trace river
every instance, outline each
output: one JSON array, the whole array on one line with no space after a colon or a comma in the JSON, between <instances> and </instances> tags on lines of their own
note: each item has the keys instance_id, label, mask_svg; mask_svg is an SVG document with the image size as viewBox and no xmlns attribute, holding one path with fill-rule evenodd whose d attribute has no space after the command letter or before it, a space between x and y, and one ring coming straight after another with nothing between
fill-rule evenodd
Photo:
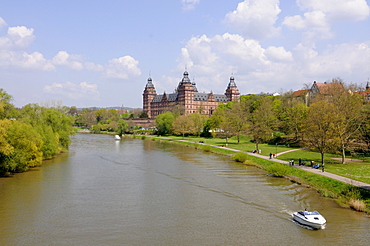
<instances>
[{"instance_id":1,"label":"river","mask_svg":"<svg viewBox=\"0 0 370 246\"><path fill-rule=\"evenodd\" d=\"M270 177L262 170L231 161L229 158L200 151L190 147L157 141L126 138L115 142L111 136L101 135L78 134L73 137L69 152L59 155L52 160L45 161L43 166L8 178L0 178L0 245L291 245L368 245L370 241L370 218L365 214L341 208L331 199L320 197L316 191L303 187L281 178ZM303 209L318 210L327 220L326 228L322 230L311 230L295 223L291 218L292 212Z\"/></svg>"}]
</instances>

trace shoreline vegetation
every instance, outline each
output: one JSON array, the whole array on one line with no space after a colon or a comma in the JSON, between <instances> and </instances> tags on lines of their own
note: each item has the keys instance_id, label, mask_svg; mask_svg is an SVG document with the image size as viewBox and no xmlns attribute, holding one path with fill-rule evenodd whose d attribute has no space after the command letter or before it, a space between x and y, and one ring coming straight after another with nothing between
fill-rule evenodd
<instances>
[{"instance_id":1,"label":"shoreline vegetation","mask_svg":"<svg viewBox=\"0 0 370 246\"><path fill-rule=\"evenodd\" d=\"M161 141L165 142L185 145L203 151L228 156L233 160L248 165L255 166L276 177L281 177L303 186L315 189L322 196L334 199L340 206L369 214L370 214L370 191L337 180L296 168L290 166L243 153L244 151L248 151L248 144L233 144L233 138L228 140L227 148L221 148L226 146L223 139L192 138L193 137L184 138L173 136L167 136L165 137L149 135L144 136L136 135L125 135L125 137L129 137L145 139L150 139L153 141ZM284 146L270 146L266 145L261 148L266 147L265 156L269 149L273 147L276 152L283 152L292 148ZM279 159L284 160L298 153L292 153L286 156L282 155ZM332 169L330 164L326 164L326 170ZM238 147L235 151L228 149ZM308 152L308 150L299 150ZM215 147L209 145L215 145Z\"/></svg>"}]
</instances>

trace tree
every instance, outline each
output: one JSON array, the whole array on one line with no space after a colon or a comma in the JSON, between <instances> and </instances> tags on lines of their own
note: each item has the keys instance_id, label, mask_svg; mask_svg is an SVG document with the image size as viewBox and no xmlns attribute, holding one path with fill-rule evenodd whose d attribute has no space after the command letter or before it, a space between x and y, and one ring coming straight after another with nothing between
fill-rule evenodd
<instances>
[{"instance_id":1,"label":"tree","mask_svg":"<svg viewBox=\"0 0 370 246\"><path fill-rule=\"evenodd\" d=\"M157 133L160 135L165 135L170 134L172 133L173 123L175 119L174 114L170 112L166 112L166 113L161 114L156 117L156 121Z\"/></svg>"},{"instance_id":2,"label":"tree","mask_svg":"<svg viewBox=\"0 0 370 246\"><path fill-rule=\"evenodd\" d=\"M335 122L339 121L337 112L333 111L334 105L329 103L325 100L321 100L314 103L309 107L308 111L307 120L305 121L304 132L306 137L305 141L305 145L310 148L318 151L321 155L321 163L324 164L324 155L328 152L337 148L339 144L339 140L336 136L335 131Z\"/></svg>"},{"instance_id":3,"label":"tree","mask_svg":"<svg viewBox=\"0 0 370 246\"><path fill-rule=\"evenodd\" d=\"M201 132L202 133L205 123L207 119L208 118L204 115L199 114L201 113L193 113L189 115L189 116L192 121L192 131L195 135L200 136Z\"/></svg>"},{"instance_id":4,"label":"tree","mask_svg":"<svg viewBox=\"0 0 370 246\"><path fill-rule=\"evenodd\" d=\"M301 102L296 102L294 105L290 106L286 106L281 118L282 118L282 126L286 134L291 134L292 132L297 140L300 135L302 138L302 132L305 120L306 120L308 108L305 103Z\"/></svg>"},{"instance_id":5,"label":"tree","mask_svg":"<svg viewBox=\"0 0 370 246\"><path fill-rule=\"evenodd\" d=\"M128 127L128 123L123 119L120 119L117 124L117 128L115 130L116 133L121 136L126 132Z\"/></svg>"},{"instance_id":6,"label":"tree","mask_svg":"<svg viewBox=\"0 0 370 246\"><path fill-rule=\"evenodd\" d=\"M361 113L362 103L362 99L357 94L343 93L338 93L328 98L328 100L334 106L332 110L336 113L336 117L334 122L335 136L339 139L342 158L342 164L346 163L345 162L345 151L349 144L349 140L359 135L359 130L363 121L362 120L363 114Z\"/></svg>"},{"instance_id":7,"label":"tree","mask_svg":"<svg viewBox=\"0 0 370 246\"><path fill-rule=\"evenodd\" d=\"M11 96L4 91L4 90L0 88L0 119L11 118L12 118L16 117L17 113L17 112L15 109L13 104L11 104L12 99L13 100L12 96Z\"/></svg>"},{"instance_id":8,"label":"tree","mask_svg":"<svg viewBox=\"0 0 370 246\"><path fill-rule=\"evenodd\" d=\"M10 157L14 151L14 147L10 144L8 140L9 140L8 132L12 125L12 121L7 119L2 119L4 120L0 120L0 176L4 175L5 173L9 172L8 161Z\"/></svg>"},{"instance_id":9,"label":"tree","mask_svg":"<svg viewBox=\"0 0 370 246\"><path fill-rule=\"evenodd\" d=\"M180 115L174 120L173 125L173 133L175 134L182 135L184 138L186 133L187 134L194 132L194 122L192 118L188 115Z\"/></svg>"},{"instance_id":10,"label":"tree","mask_svg":"<svg viewBox=\"0 0 370 246\"><path fill-rule=\"evenodd\" d=\"M146 112L142 111L139 116L139 118L148 118L148 114Z\"/></svg>"},{"instance_id":11,"label":"tree","mask_svg":"<svg viewBox=\"0 0 370 246\"><path fill-rule=\"evenodd\" d=\"M230 106L225 108L224 113L224 121L223 126L227 128L231 133L237 137L238 145L240 142L240 138L241 134L247 130L248 124L248 117L249 115L247 111L243 108L241 103L237 102L232 102L234 103L230 103Z\"/></svg>"},{"instance_id":12,"label":"tree","mask_svg":"<svg viewBox=\"0 0 370 246\"><path fill-rule=\"evenodd\" d=\"M40 135L31 125L16 121L12 121L12 125L9 129L8 133L9 143L13 146L14 150L8 159L6 164L8 171L15 172L20 172L28 170L29 167L33 167L38 166L42 164L43 156L41 149L43 143L42 139Z\"/></svg>"},{"instance_id":13,"label":"tree","mask_svg":"<svg viewBox=\"0 0 370 246\"><path fill-rule=\"evenodd\" d=\"M254 141L256 145L256 149L259 149L258 144L269 141L272 138L274 130L276 129L278 124L278 120L273 108L273 104L269 97L264 97L259 100L253 103L253 111L251 115L251 122L249 131L251 132Z\"/></svg>"},{"instance_id":14,"label":"tree","mask_svg":"<svg viewBox=\"0 0 370 246\"><path fill-rule=\"evenodd\" d=\"M225 105L221 104L220 104L213 113L211 117L207 119L206 124L206 125L209 130L212 130L212 133L214 133L219 129L221 124L223 120L223 117Z\"/></svg>"},{"instance_id":15,"label":"tree","mask_svg":"<svg viewBox=\"0 0 370 246\"><path fill-rule=\"evenodd\" d=\"M366 145L366 150L369 151L370 149L370 104L367 104L363 106L361 111L362 115L362 123L359 129L360 133L360 138Z\"/></svg>"}]
</instances>

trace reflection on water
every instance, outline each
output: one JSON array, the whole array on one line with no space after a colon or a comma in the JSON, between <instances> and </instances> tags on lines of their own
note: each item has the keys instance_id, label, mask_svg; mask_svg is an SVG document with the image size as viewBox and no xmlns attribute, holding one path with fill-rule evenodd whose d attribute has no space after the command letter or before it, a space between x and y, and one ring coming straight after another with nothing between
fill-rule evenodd
<instances>
[{"instance_id":1,"label":"reflection on water","mask_svg":"<svg viewBox=\"0 0 370 246\"><path fill-rule=\"evenodd\" d=\"M369 218L363 214L341 208L332 200L320 197L315 191L290 182L284 179L267 176L262 170L231 161L226 157L206 153L192 148L149 140L127 139L116 141L110 136L77 134L74 138L70 151L46 162L43 167L8 178L0 179L0 245L7 245L263 245L317 245L366 245L370 238L368 231L370 225ZM318 211L328 220L325 230L313 231L298 225L292 219L292 213L305 208Z\"/></svg>"}]
</instances>

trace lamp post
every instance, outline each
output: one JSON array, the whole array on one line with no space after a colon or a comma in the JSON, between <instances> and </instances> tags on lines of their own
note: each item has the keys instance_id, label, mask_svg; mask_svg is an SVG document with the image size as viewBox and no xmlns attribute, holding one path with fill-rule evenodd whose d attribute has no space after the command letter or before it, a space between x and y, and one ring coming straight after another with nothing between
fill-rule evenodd
<instances>
[{"instance_id":1,"label":"lamp post","mask_svg":"<svg viewBox=\"0 0 370 246\"><path fill-rule=\"evenodd\" d=\"M277 155L277 142L276 145L276 150L275 154Z\"/></svg>"}]
</instances>

